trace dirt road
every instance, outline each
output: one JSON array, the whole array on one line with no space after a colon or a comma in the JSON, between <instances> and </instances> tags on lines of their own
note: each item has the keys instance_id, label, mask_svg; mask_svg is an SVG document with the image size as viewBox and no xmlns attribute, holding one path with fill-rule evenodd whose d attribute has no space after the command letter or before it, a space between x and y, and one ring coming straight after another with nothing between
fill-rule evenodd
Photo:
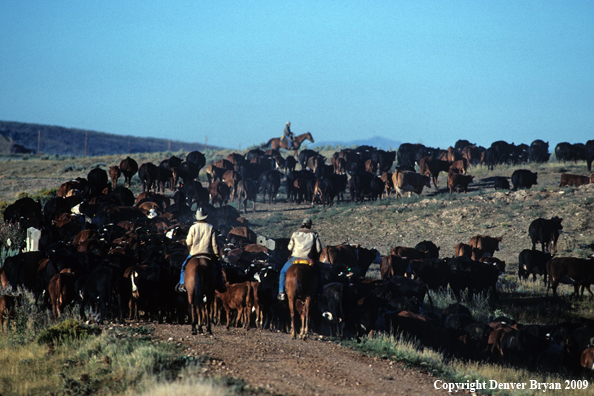
<instances>
[{"instance_id":1,"label":"dirt road","mask_svg":"<svg viewBox=\"0 0 594 396\"><path fill-rule=\"evenodd\" d=\"M382 395L418 395L443 394L443 390L436 390L433 385L436 378L414 369L408 369L401 363L372 357L355 352L323 338L313 335L307 340L291 340L290 334L254 329L249 330L233 328L227 331L223 326L214 326L213 336L190 336L190 325L164 325L154 325L154 335L162 341L175 343L184 347L188 356L207 356L212 359L204 370L205 375L211 377L224 376L243 380L254 393L267 393L275 395L365 395L369 396Z\"/></svg>"}]
</instances>

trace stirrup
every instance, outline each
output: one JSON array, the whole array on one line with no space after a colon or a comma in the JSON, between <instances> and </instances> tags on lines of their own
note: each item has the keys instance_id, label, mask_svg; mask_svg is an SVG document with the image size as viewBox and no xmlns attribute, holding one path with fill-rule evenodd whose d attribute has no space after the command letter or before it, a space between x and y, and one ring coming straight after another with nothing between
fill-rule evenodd
<instances>
[{"instance_id":1,"label":"stirrup","mask_svg":"<svg viewBox=\"0 0 594 396\"><path fill-rule=\"evenodd\" d=\"M175 288L175 291L179 293L186 293L187 291L185 287L185 284L179 283L178 283Z\"/></svg>"},{"instance_id":2,"label":"stirrup","mask_svg":"<svg viewBox=\"0 0 594 396\"><path fill-rule=\"evenodd\" d=\"M286 300L286 294L284 292L280 292L277 297L278 300L282 301Z\"/></svg>"}]
</instances>

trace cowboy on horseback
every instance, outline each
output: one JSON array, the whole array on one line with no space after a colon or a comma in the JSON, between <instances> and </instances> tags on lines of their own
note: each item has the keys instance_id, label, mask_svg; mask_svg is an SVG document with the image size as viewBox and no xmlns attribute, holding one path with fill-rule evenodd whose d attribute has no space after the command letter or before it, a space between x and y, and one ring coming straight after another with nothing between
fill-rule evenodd
<instances>
[{"instance_id":1,"label":"cowboy on horseback","mask_svg":"<svg viewBox=\"0 0 594 396\"><path fill-rule=\"evenodd\" d=\"M222 293L226 291L226 287L223 281L222 267L219 258L219 250L216 241L215 228L204 220L209 216L204 213L201 207L196 212L196 223L190 227L186 240L186 244L189 249L189 254L182 265L180 277L180 281L176 287L176 291L182 293L186 292L184 280L185 267L191 257L196 256L207 256L213 261L217 270L215 271L216 275L215 286L216 290Z\"/></svg>"},{"instance_id":2,"label":"cowboy on horseback","mask_svg":"<svg viewBox=\"0 0 594 396\"><path fill-rule=\"evenodd\" d=\"M285 127L284 130L283 135L281 139L287 139L287 140L289 144L289 148L293 148L294 146L295 140L294 134L291 132L290 127L291 123L289 122L287 122Z\"/></svg>"},{"instance_id":3,"label":"cowboy on horseback","mask_svg":"<svg viewBox=\"0 0 594 396\"><path fill-rule=\"evenodd\" d=\"M321 243L317 232L311 230L312 222L310 218L305 218L303 221L300 229L293 233L288 246L289 251L291 251L291 256L281 270L279 280L279 293L277 297L280 300L286 300L286 294L284 290L287 270L296 260L312 258L317 259L322 249ZM319 271L318 272L318 278L321 280ZM322 281L317 283L322 286ZM318 288L323 290L323 286Z\"/></svg>"}]
</instances>

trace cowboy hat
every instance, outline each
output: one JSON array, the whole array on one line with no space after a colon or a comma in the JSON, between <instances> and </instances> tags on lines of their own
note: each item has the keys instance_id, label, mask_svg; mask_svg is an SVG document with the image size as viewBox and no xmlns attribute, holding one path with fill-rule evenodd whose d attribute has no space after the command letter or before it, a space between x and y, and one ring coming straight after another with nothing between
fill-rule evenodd
<instances>
[{"instance_id":1,"label":"cowboy hat","mask_svg":"<svg viewBox=\"0 0 594 396\"><path fill-rule=\"evenodd\" d=\"M306 226L311 227L312 225L312 220L309 218L305 218L302 223L302 226Z\"/></svg>"},{"instance_id":2,"label":"cowboy hat","mask_svg":"<svg viewBox=\"0 0 594 396\"><path fill-rule=\"evenodd\" d=\"M204 213L202 208L198 208L198 210L196 212L196 220L200 221L206 219L208 215Z\"/></svg>"}]
</instances>

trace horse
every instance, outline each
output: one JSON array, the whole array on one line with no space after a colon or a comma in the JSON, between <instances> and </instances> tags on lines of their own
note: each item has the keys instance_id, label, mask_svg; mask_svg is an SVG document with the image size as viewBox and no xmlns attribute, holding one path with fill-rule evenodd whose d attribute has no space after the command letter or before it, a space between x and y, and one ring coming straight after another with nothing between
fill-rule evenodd
<instances>
[{"instance_id":1,"label":"horse","mask_svg":"<svg viewBox=\"0 0 594 396\"><path fill-rule=\"evenodd\" d=\"M215 296L215 271L214 264L209 256L199 255L191 258L186 265L185 276L185 283L187 291L188 301L191 308L192 329L190 334L195 335L203 332L204 325L208 334L212 335L211 320ZM196 327L198 322L198 330Z\"/></svg>"},{"instance_id":2,"label":"horse","mask_svg":"<svg viewBox=\"0 0 594 396\"><path fill-rule=\"evenodd\" d=\"M265 144L260 147L264 148L272 146L272 149L278 150L280 148L287 150L291 149L289 146L289 142L288 139L276 138L272 138ZM295 136L292 149L293 149L296 156L302 142L307 139L313 143L315 142L310 132Z\"/></svg>"},{"instance_id":3,"label":"horse","mask_svg":"<svg viewBox=\"0 0 594 396\"><path fill-rule=\"evenodd\" d=\"M301 311L301 321L300 338L306 339L309 331L310 313L310 307L317 290L319 280L312 261L308 259L308 264L292 264L287 271L285 287L287 293L287 297L291 318L291 338L296 339L296 329L298 324L296 315L297 305L296 307L297 300L301 300L303 304L303 308Z\"/></svg>"}]
</instances>

